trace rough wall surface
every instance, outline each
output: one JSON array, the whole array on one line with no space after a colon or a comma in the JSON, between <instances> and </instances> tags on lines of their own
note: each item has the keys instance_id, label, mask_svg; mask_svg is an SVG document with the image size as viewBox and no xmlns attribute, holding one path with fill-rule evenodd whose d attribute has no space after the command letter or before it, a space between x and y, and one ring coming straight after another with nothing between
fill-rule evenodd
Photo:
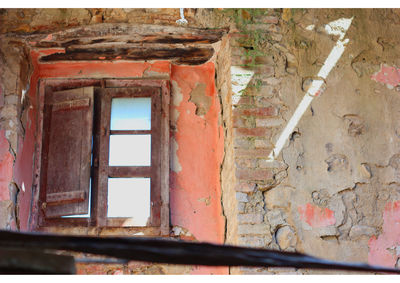
<instances>
[{"instance_id":1,"label":"rough wall surface","mask_svg":"<svg viewBox=\"0 0 400 283\"><path fill-rule=\"evenodd\" d=\"M225 137L224 154L220 152L215 158L224 165L221 171L222 205L226 223L225 242L290 251L299 251L325 258L343 261L360 261L389 266L398 266L400 231L398 224L400 195L399 164L400 127L398 110L400 102L400 33L400 10L391 9L186 9L185 15L191 27L230 27L230 45L220 47L231 51L231 59L224 55L214 58L217 68L216 90L220 95L224 131L216 128L211 130ZM37 32L49 33L71 27L103 22L114 23L149 23L174 25L179 16L179 9L56 9L52 10L31 9L27 10L0 10L1 33L14 32L18 34ZM22 90L26 90L29 62L26 58L27 51L16 42L2 42L1 125L10 146L1 144L1 152L13 155L18 152L26 124L32 114L24 104L20 106ZM291 134L282 151L272 163L268 157L286 125L314 79L337 41L339 36L326 33L326 25L341 18L353 19L345 37L349 40L342 55L326 79L321 92L313 101ZM193 115L200 119L209 107L217 107L216 101L201 96L208 87L199 85L184 93L185 102L193 106ZM248 79L238 89L232 74L232 88L241 90L233 93L232 108L226 106L230 104L230 86L226 80L227 69L230 64L241 69ZM250 273L267 274L284 273L307 274L311 271L270 268L231 268L231 273ZM199 205L207 204L208 196L201 195ZM8 201L5 183L0 194ZM8 188L16 195L20 185ZM235 182L236 200L234 204L232 182ZM233 114L233 125L229 122L230 110ZM5 172L12 166L9 162L4 168ZM175 163L177 170L183 164ZM10 225L13 217L5 221Z\"/></svg>"},{"instance_id":2,"label":"rough wall surface","mask_svg":"<svg viewBox=\"0 0 400 283\"><path fill-rule=\"evenodd\" d=\"M399 10L290 10L284 9L275 21L282 37L277 37L278 42L269 41L271 56L258 66L251 68L255 73L251 82L234 109L237 187L239 234L243 243L289 251L299 251L321 257L342 261L360 261L395 267L399 256L397 251L400 237L397 223L399 194L397 161L399 144L398 127L398 110L400 99L398 90L399 38L398 32ZM345 37L350 39L344 53L327 78L323 87L323 94L314 99L288 140L280 155L272 163L266 159L284 128L337 41L339 37L328 35L324 28L327 24L338 19L353 17L353 21ZM240 269L246 273L280 273L275 269ZM303 270L286 270L285 273L310 273ZM253 15L253 20L261 16ZM256 45L262 50L263 45Z\"/></svg>"}]
</instances>

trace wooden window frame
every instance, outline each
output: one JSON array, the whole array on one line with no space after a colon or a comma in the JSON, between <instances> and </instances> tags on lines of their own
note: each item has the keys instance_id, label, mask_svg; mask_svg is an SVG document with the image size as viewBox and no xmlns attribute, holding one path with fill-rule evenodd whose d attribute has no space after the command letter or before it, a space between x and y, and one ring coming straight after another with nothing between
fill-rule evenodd
<instances>
[{"instance_id":1,"label":"wooden window frame","mask_svg":"<svg viewBox=\"0 0 400 283\"><path fill-rule=\"evenodd\" d=\"M44 147L43 143L44 99L47 92L91 86L95 87L93 134L93 156L98 156L99 160L93 159L92 172L92 185L91 212L89 218L45 218L43 208L43 192L39 192L37 199L36 197L38 215L37 224L38 231L42 227L104 227L127 229L142 232L146 235L169 235L170 230L169 201L169 114L170 88L168 80L159 80L130 78L118 79L89 79L40 79L39 84L39 101L37 147L35 158L35 186L40 188L41 164L41 154ZM150 131L152 135L152 159L150 168L142 167L109 167L108 163L111 105L111 98L116 97L128 97L149 96L150 90L152 98L152 127ZM107 185L103 184L107 181L108 177L133 177L137 176L144 177L150 176L152 179L151 184L151 218L148 226L140 227L124 227L123 222L127 219L119 218L107 218ZM138 134L144 131L113 131L113 135L127 133ZM95 135L100 132L100 136Z\"/></svg>"}]
</instances>

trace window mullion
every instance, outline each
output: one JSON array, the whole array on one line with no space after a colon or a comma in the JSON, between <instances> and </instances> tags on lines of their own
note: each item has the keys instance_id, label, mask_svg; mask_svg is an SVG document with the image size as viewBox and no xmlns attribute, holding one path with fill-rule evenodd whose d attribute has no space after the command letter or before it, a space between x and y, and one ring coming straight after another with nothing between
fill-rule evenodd
<instances>
[{"instance_id":1,"label":"window mullion","mask_svg":"<svg viewBox=\"0 0 400 283\"><path fill-rule=\"evenodd\" d=\"M108 183L109 143L110 127L111 105L111 98L103 88L98 88L98 103L100 107L99 112L100 114L95 122L98 125L96 135L97 135L96 154L94 161L93 188L93 197L94 209L92 219L95 223L96 226L106 226L107 222L107 203Z\"/></svg>"}]
</instances>

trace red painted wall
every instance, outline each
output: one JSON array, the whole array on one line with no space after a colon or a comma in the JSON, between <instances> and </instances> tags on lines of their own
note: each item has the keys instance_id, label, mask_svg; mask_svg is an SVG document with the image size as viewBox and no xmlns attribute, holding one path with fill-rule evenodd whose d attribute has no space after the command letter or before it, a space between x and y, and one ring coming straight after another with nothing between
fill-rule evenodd
<instances>
[{"instance_id":1,"label":"red painted wall","mask_svg":"<svg viewBox=\"0 0 400 283\"><path fill-rule=\"evenodd\" d=\"M335 216L333 211L327 208L321 208L315 205L308 203L306 205L300 206L298 207L298 211L301 219L307 223L312 227L324 227L332 225L334 225L336 222Z\"/></svg>"},{"instance_id":2,"label":"red painted wall","mask_svg":"<svg viewBox=\"0 0 400 283\"><path fill-rule=\"evenodd\" d=\"M141 77L146 73L169 74L171 79L177 83L181 89L183 96L182 102L178 107L181 114L177 122L177 132L175 138L179 147L177 154L182 169L179 173L171 172L171 188L170 192L171 206L171 219L172 225L178 225L187 229L199 241L206 241L216 243L223 243L225 227L221 204L220 167L223 156L223 127L217 124L220 111L214 79L214 63L208 63L198 66L175 66L166 61L150 63L146 62L109 61L87 62L38 63L39 56L61 51L56 49L40 50L31 52L34 68L34 72L31 78L29 96L33 106L29 113L30 123L26 130L25 140L21 141L21 145L14 169L15 179L20 188L24 182L25 192L20 193L20 220L21 230L30 230L29 223L32 195L31 189L33 180L36 123L38 107L37 87L39 78L94 78L109 77L113 78L136 77ZM203 119L195 114L195 105L188 101L190 93L199 82L206 84L206 94L214 99L211 106ZM193 267L193 274L228 274L228 267Z\"/></svg>"},{"instance_id":3,"label":"red painted wall","mask_svg":"<svg viewBox=\"0 0 400 283\"><path fill-rule=\"evenodd\" d=\"M371 237L368 244L369 246L368 262L372 264L390 267L395 267L396 263L400 256L400 201L387 203L384 210L383 217L384 222L382 228L382 233L378 237L374 236Z\"/></svg>"},{"instance_id":4,"label":"red painted wall","mask_svg":"<svg viewBox=\"0 0 400 283\"><path fill-rule=\"evenodd\" d=\"M0 130L0 201L7 200L11 199L10 198L9 189L9 184L12 180L12 172L13 164L14 160L13 157L9 151L9 144L5 136L5 132L4 130Z\"/></svg>"}]
</instances>

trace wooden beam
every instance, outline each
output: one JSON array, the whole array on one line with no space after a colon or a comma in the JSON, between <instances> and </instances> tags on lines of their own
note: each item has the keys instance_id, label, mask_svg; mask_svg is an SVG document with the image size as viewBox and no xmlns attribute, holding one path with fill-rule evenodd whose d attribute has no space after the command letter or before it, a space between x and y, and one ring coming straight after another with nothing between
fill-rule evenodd
<instances>
[{"instance_id":1,"label":"wooden beam","mask_svg":"<svg viewBox=\"0 0 400 283\"><path fill-rule=\"evenodd\" d=\"M273 250L194 242L145 238L101 237L65 236L45 234L12 232L1 230L0 235L0 247L36 248L54 250L64 250L110 256L123 259L173 264L217 266L249 266L272 267L288 267L313 269L340 270L393 273L400 274L400 269L377 266L373 266L363 263L335 262L295 252L285 252Z\"/></svg>"},{"instance_id":2,"label":"wooden beam","mask_svg":"<svg viewBox=\"0 0 400 283\"><path fill-rule=\"evenodd\" d=\"M177 64L185 64L196 65L206 63L213 55L215 50L211 47L206 47L202 48L196 47L177 47L177 48L168 46L156 47L152 46L147 48L145 45L126 45L128 46L108 47L101 46L99 47L80 47L76 46L72 49L67 48L65 53L61 52L48 55L40 58L40 62L69 61L88 61L111 60L132 60L136 61L159 60L171 60Z\"/></svg>"},{"instance_id":3,"label":"wooden beam","mask_svg":"<svg viewBox=\"0 0 400 283\"><path fill-rule=\"evenodd\" d=\"M65 47L74 44L89 44L103 42L114 42L123 41L127 43L157 43L162 44L179 43L188 44L186 43L211 44L220 40L223 36L229 32L229 28L215 29L206 29L159 25L142 25L119 23L105 23L78 27L52 33L52 40L47 39L47 34L38 34L23 36L31 42L36 42L36 47Z\"/></svg>"},{"instance_id":4,"label":"wooden beam","mask_svg":"<svg viewBox=\"0 0 400 283\"><path fill-rule=\"evenodd\" d=\"M0 247L0 274L75 274L76 272L74 257L73 256L59 255L47 253L37 250L29 250L29 248L14 248Z\"/></svg>"}]
</instances>

